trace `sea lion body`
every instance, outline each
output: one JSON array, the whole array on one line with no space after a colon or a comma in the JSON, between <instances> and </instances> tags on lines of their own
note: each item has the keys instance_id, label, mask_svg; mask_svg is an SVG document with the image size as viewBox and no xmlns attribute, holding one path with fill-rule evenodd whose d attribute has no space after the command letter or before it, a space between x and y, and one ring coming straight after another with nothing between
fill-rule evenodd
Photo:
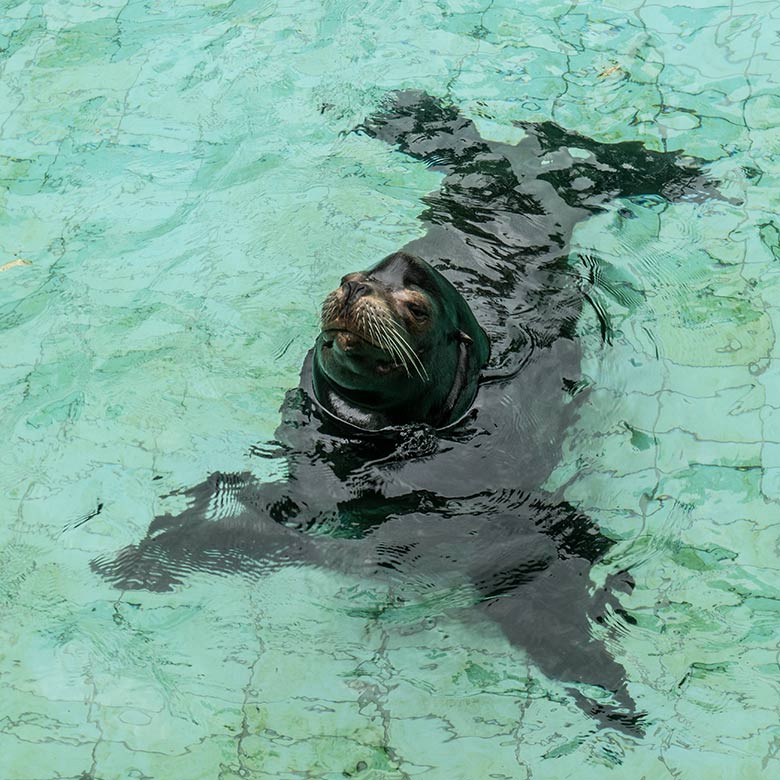
<instances>
[{"instance_id":1,"label":"sea lion body","mask_svg":"<svg viewBox=\"0 0 780 780\"><path fill-rule=\"evenodd\" d=\"M217 474L186 492L191 504L183 514L156 517L145 539L114 557L95 561L94 568L119 587L167 590L193 570L258 572L293 561L365 575L419 580L422 568L433 579L459 577L471 583L478 597L474 612L494 619L511 641L525 648L543 671L566 682L595 684L613 693L613 705L597 705L572 689L579 703L601 721L628 731L637 731L637 714L626 688L624 670L590 632L591 620L621 609L610 587L591 592L587 571L612 545L586 516L541 488L559 459L563 436L583 398L576 326L585 297L581 280L567 261L573 227L614 197L644 194L698 198L713 192L695 164L670 153L650 152L637 143L602 144L547 123L523 126L528 136L516 146L486 141L458 110L420 92L399 93L359 129L445 174L440 190L425 198L427 234L361 275L348 274L323 318L323 332L304 362L300 385L286 394L277 438L290 478L260 485L248 475ZM404 337L420 357L420 366L393 347L357 321L361 294L400 318L400 297L414 288L431 297L436 310L434 334L413 336L410 324ZM617 573L610 583L626 587L631 578Z\"/></svg>"}]
</instances>

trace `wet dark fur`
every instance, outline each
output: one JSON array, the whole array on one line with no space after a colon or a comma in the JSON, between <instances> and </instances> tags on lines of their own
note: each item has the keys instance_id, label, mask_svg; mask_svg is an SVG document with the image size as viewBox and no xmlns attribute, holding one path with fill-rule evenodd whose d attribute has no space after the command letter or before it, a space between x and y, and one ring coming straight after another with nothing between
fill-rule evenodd
<instances>
[{"instance_id":1,"label":"wet dark fur","mask_svg":"<svg viewBox=\"0 0 780 780\"><path fill-rule=\"evenodd\" d=\"M492 359L471 412L456 428L438 431L424 424L402 425L381 433L363 434L337 425L311 397L311 353L303 366L301 385L285 397L277 456L287 459L288 480L259 485L246 475L216 474L187 492L191 506L181 514L158 517L138 544L94 562L94 569L121 588L170 589L193 570L223 573L267 571L291 561L404 582L446 585L459 580L473 584L476 600L472 615L487 615L549 675L570 683L591 683L612 692L613 704L598 704L570 688L580 705L603 723L634 733L641 731L640 718L627 691L624 670L592 635L590 621L627 620L612 590L631 587L625 572L608 578L606 588L593 590L588 571L612 546L591 520L557 497L539 491L559 459L563 436L585 394L580 392L580 350L574 333L584 300L580 280L567 261L573 227L613 198L640 195L699 198L713 194L713 184L700 175L699 162L649 150L637 143L603 144L548 123L522 125L528 136L516 146L487 141L457 109L421 92L398 93L359 129L446 175L439 190L425 198L427 235L404 248L439 269L463 295L491 340ZM306 532L328 528L326 536Z\"/></svg>"}]
</instances>

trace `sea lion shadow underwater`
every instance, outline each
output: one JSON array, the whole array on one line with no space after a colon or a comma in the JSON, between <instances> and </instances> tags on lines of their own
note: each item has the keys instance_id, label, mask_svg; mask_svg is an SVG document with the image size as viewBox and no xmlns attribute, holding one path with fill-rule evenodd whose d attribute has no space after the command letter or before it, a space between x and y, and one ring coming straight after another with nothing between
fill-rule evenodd
<instances>
[{"instance_id":1,"label":"sea lion shadow underwater","mask_svg":"<svg viewBox=\"0 0 780 780\"><path fill-rule=\"evenodd\" d=\"M627 572L611 573L603 587L595 588L587 575L612 545L591 520L560 498L539 489L560 459L562 440L583 398L576 326L588 291L568 261L572 228L614 198L653 194L671 200L719 197L700 160L645 149L639 142L601 143L549 123L521 123L526 137L515 145L486 140L458 109L422 92L399 92L357 129L444 174L440 190L424 198L427 234L365 272L350 273L324 303L322 330L302 369L300 386L286 394L275 450L259 447L260 456L286 459L287 479L262 484L247 474L216 474L185 492L190 504L181 514L157 517L140 543L94 561L92 568L121 589L170 590L192 571L262 573L289 563L324 567L427 589L469 582L475 594L473 613L485 614L549 676L565 682L577 703L600 723L638 735L644 723L627 689L624 669L593 634L593 623L631 622L613 592L633 587ZM575 684L599 686L612 701L589 699Z\"/></svg>"}]
</instances>

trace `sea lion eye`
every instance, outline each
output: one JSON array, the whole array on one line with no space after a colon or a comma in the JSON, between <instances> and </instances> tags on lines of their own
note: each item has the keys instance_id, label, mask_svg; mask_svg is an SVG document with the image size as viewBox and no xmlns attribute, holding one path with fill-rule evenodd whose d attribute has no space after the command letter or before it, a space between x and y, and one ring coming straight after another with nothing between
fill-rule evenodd
<instances>
[{"instance_id":1,"label":"sea lion eye","mask_svg":"<svg viewBox=\"0 0 780 780\"><path fill-rule=\"evenodd\" d=\"M428 316L428 311L426 307L418 303L412 302L406 303L406 306L408 311L413 315L415 319L420 320L425 320Z\"/></svg>"}]
</instances>

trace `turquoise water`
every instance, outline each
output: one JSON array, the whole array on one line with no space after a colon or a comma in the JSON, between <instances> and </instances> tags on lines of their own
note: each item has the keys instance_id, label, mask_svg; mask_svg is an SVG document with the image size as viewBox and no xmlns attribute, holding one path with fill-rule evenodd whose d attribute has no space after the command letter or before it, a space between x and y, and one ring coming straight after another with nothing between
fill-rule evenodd
<instances>
[{"instance_id":1,"label":"turquoise water","mask_svg":"<svg viewBox=\"0 0 780 780\"><path fill-rule=\"evenodd\" d=\"M777 355L780 143L780 11L775 3L570 2L308 3L238 2L14 3L0 1L0 383L4 446L0 451L0 777L7 780L157 778L465 778L769 778L780 773L777 503L780 499L780 363ZM548 487L559 487L619 543L592 576L630 567L637 588L622 600L638 624L603 640L627 671L630 692L649 718L643 739L596 728L557 681L548 679L495 628L467 624L448 605L399 600L392 589L331 572L289 567L258 581L199 574L171 594L118 593L89 571L90 560L142 538L152 517L175 503L159 497L216 471L253 469L261 478L282 477L248 449L272 437L284 391L296 384L301 360L317 333L319 303L341 278L420 235L421 197L438 186L439 175L365 137L347 134L390 89L415 88L448 96L493 140L520 139L514 120L551 120L604 141L637 140L709 159L728 201L667 204L657 198L622 202L577 228L573 266L590 253L608 261L615 275L596 280L591 294L610 315L613 339L604 345L595 314L580 322L591 392Z\"/></svg>"}]
</instances>

